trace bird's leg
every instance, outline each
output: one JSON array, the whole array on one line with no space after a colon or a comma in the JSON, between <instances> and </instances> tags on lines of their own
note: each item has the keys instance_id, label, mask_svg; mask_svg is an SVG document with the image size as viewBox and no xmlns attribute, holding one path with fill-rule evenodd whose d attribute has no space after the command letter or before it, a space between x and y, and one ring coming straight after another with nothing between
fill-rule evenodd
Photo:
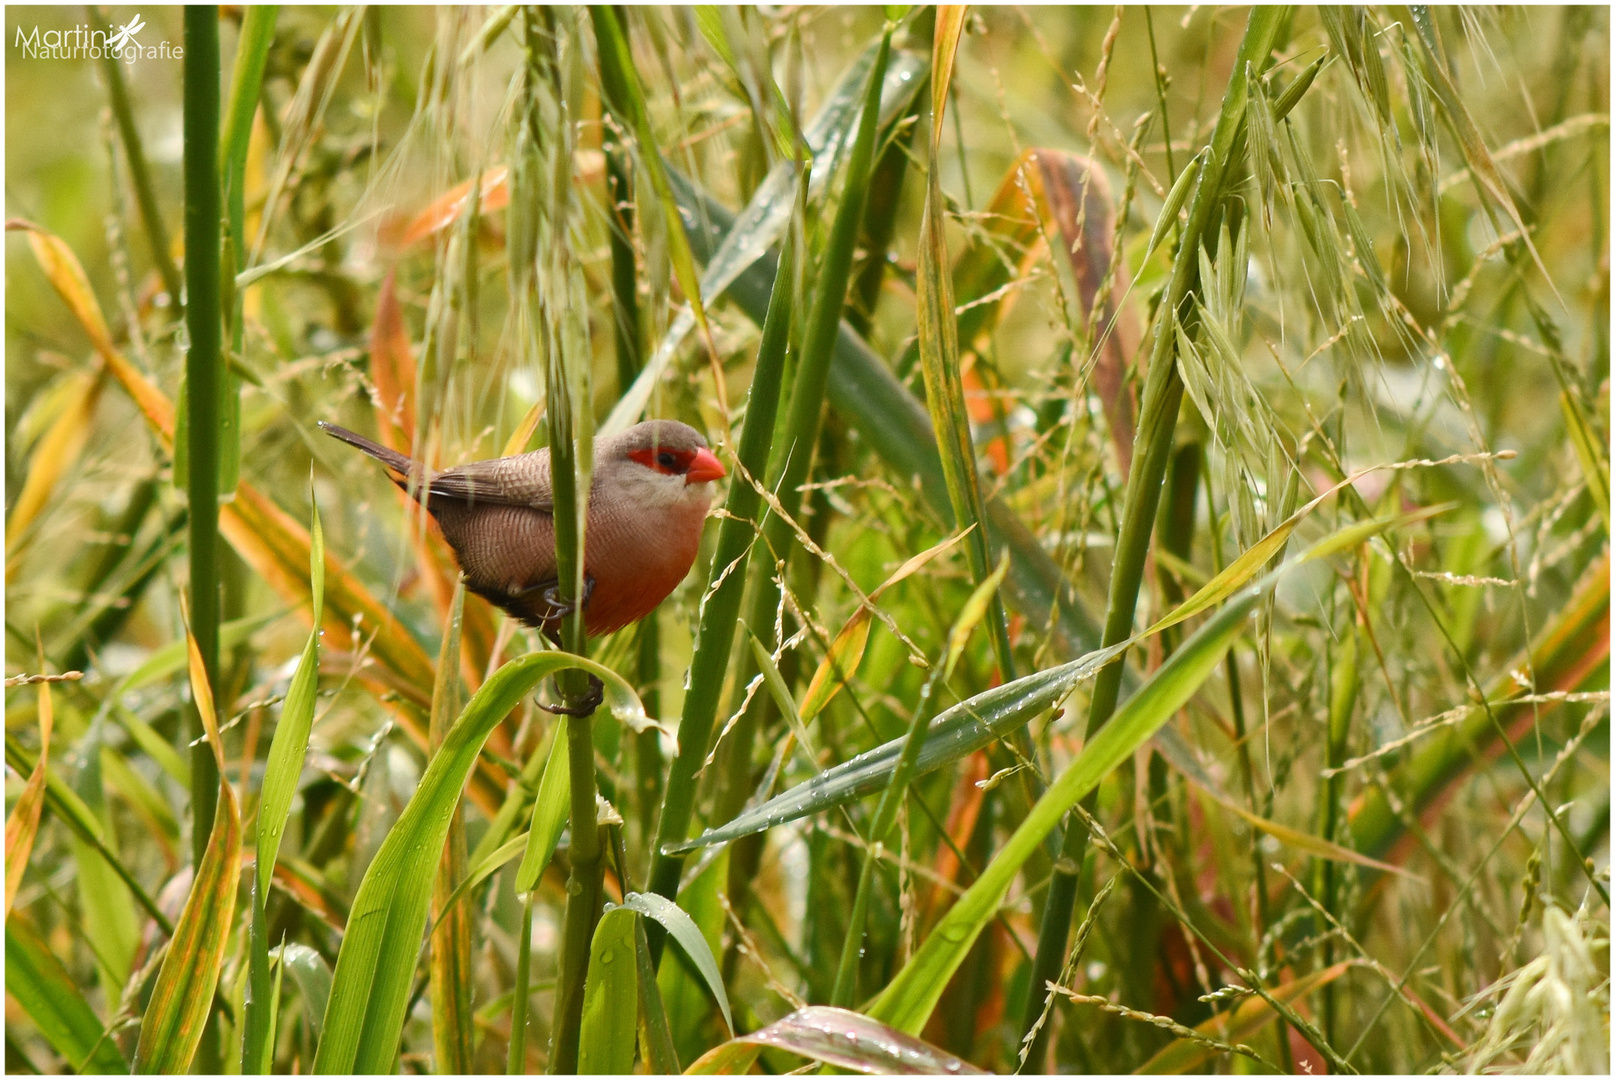
<instances>
[{"instance_id":1,"label":"bird's leg","mask_svg":"<svg viewBox=\"0 0 1615 1080\"><path fill-rule=\"evenodd\" d=\"M585 574L582 597L575 603L566 603L560 596L558 582L544 586L535 586L531 591L539 592L539 597L546 606L548 612L542 617L545 622L562 619L588 604L595 584L593 575ZM574 705L559 704L550 706L539 702L540 707L556 715L581 716L590 716L603 701L603 682L593 674L588 674L588 691L582 700Z\"/></svg>"},{"instance_id":2,"label":"bird's leg","mask_svg":"<svg viewBox=\"0 0 1615 1080\"><path fill-rule=\"evenodd\" d=\"M514 599L537 594L537 598L544 606L543 612L534 612L534 617L543 622L557 621L563 619L577 610L587 606L593 590L595 582L593 575L585 574L583 594L577 602L567 602L561 597L559 582L548 582L530 586L513 594Z\"/></svg>"}]
</instances>

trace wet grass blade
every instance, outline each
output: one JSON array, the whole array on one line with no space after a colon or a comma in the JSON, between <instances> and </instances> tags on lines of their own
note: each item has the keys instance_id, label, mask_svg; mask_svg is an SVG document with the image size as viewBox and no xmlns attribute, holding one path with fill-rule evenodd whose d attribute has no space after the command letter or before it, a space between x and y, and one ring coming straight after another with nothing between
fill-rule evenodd
<instances>
[{"instance_id":1,"label":"wet grass blade","mask_svg":"<svg viewBox=\"0 0 1615 1080\"><path fill-rule=\"evenodd\" d=\"M976 695L934 717L916 760L913 775L919 778L1011 733L1063 699L1079 681L1090 677L1120 649L1092 653L1072 662L1026 676ZM898 739L854 757L695 838L676 845L672 850L683 851L732 840L884 790L899 757L903 740Z\"/></svg>"},{"instance_id":2,"label":"wet grass blade","mask_svg":"<svg viewBox=\"0 0 1615 1080\"><path fill-rule=\"evenodd\" d=\"M8 915L5 926L5 982L8 995L16 1001L48 1042L74 1072L85 1074L128 1074L129 1066L66 970L32 926L21 916L13 918Z\"/></svg>"},{"instance_id":3,"label":"wet grass blade","mask_svg":"<svg viewBox=\"0 0 1615 1080\"><path fill-rule=\"evenodd\" d=\"M40 732L40 753L5 824L5 918L10 918L17 891L32 852L44 803L54 713L50 684L43 682L38 685L38 724Z\"/></svg>"},{"instance_id":4,"label":"wet grass blade","mask_svg":"<svg viewBox=\"0 0 1615 1080\"><path fill-rule=\"evenodd\" d=\"M241 824L237 800L225 772L221 742L203 657L192 636L190 653L192 695L205 731L219 783L217 808L206 846L159 972L143 1019L134 1062L135 1073L186 1073L199 1046L224 960L234 914L242 845Z\"/></svg>"},{"instance_id":5,"label":"wet grass blade","mask_svg":"<svg viewBox=\"0 0 1615 1080\"><path fill-rule=\"evenodd\" d=\"M275 953L282 970L289 970L304 1000L304 1014L308 1019L314 1035L318 1040L332 981L332 972L324 959L315 949L303 944L290 943L276 948Z\"/></svg>"},{"instance_id":6,"label":"wet grass blade","mask_svg":"<svg viewBox=\"0 0 1615 1080\"><path fill-rule=\"evenodd\" d=\"M639 1006L637 970L634 962L637 916L634 911L621 907L608 910L599 920L592 939L583 1007L578 1059L578 1074L583 1075L627 1075L633 1071Z\"/></svg>"},{"instance_id":7,"label":"wet grass blade","mask_svg":"<svg viewBox=\"0 0 1615 1080\"><path fill-rule=\"evenodd\" d=\"M528 655L503 665L474 695L428 765L415 792L367 870L351 909L335 971L314 1068L320 1072L389 1072L393 1068L420 949L434 875L454 806L488 735L541 680L566 667L582 668L603 680L611 709L620 715L643 714L636 697L620 676L593 662L555 651Z\"/></svg>"},{"instance_id":8,"label":"wet grass blade","mask_svg":"<svg viewBox=\"0 0 1615 1080\"><path fill-rule=\"evenodd\" d=\"M717 1002L729 1030L735 1030L729 1001L719 969L711 948L701 930L686 912L674 902L656 894L629 893L625 897L622 907L640 914L657 922L679 946L700 974Z\"/></svg>"},{"instance_id":9,"label":"wet grass blade","mask_svg":"<svg viewBox=\"0 0 1615 1080\"><path fill-rule=\"evenodd\" d=\"M1253 588L1233 600L1185 642L1085 746L1074 762L1055 780L972 885L946 913L915 954L869 1008L869 1015L902 1031L916 1035L928 1020L947 983L984 927L993 919L1023 863L1058 825L1065 814L1181 708L1216 669L1233 641L1246 631L1247 618L1263 591Z\"/></svg>"},{"instance_id":10,"label":"wet grass blade","mask_svg":"<svg viewBox=\"0 0 1615 1080\"><path fill-rule=\"evenodd\" d=\"M1091 677L1120 654L1159 632L1232 596L1255 575L1244 569L1237 574L1218 577L1153 626L1113 646L980 693L938 715L930 725L915 764L914 776L923 776L1008 735L1065 697L1078 682ZM869 795L884 788L900 756L903 739L895 739L863 753L672 849L682 851L731 840ZM1388 528L1425 519L1445 508L1434 507L1349 525L1321 539L1286 566L1269 574L1264 583L1292 566L1339 553ZM1270 535L1251 549L1264 557L1245 559L1244 566L1259 568L1281 547ZM959 626L963 628L973 606L981 601L980 589L962 609ZM1294 526L1280 526L1286 538Z\"/></svg>"},{"instance_id":11,"label":"wet grass blade","mask_svg":"<svg viewBox=\"0 0 1615 1080\"><path fill-rule=\"evenodd\" d=\"M825 1006L808 1006L751 1034L739 1036L715 1048L692 1065L686 1075L744 1074L764 1048L783 1050L838 1068L871 1075L984 1075L984 1071L934 1046L856 1012Z\"/></svg>"}]
</instances>

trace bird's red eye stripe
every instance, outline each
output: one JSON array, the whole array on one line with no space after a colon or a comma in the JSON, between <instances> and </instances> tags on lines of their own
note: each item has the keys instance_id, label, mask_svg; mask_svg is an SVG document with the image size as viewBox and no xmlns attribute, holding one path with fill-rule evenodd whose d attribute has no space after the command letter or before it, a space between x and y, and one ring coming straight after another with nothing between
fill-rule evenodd
<instances>
[{"instance_id":1,"label":"bird's red eye stripe","mask_svg":"<svg viewBox=\"0 0 1615 1080\"><path fill-rule=\"evenodd\" d=\"M628 455L630 459L665 475L682 475L688 471L695 456L695 451L664 448L660 449L645 449L630 451Z\"/></svg>"}]
</instances>

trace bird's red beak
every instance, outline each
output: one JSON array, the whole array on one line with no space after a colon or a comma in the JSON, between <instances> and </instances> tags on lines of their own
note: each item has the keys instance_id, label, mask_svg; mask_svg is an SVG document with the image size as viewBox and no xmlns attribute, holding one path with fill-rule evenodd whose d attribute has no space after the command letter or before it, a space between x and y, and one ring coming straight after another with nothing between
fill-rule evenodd
<instances>
[{"instance_id":1,"label":"bird's red beak","mask_svg":"<svg viewBox=\"0 0 1615 1080\"><path fill-rule=\"evenodd\" d=\"M703 448L697 452L685 474L687 484L717 480L727 476L727 471L719 460L710 450Z\"/></svg>"}]
</instances>

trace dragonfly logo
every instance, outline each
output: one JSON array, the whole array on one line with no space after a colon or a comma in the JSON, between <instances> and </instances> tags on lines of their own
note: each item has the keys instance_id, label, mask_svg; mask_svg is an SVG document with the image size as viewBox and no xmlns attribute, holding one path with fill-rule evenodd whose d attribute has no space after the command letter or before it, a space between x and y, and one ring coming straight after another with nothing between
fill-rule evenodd
<instances>
[{"instance_id":1,"label":"dragonfly logo","mask_svg":"<svg viewBox=\"0 0 1615 1080\"><path fill-rule=\"evenodd\" d=\"M123 26L118 28L116 34L107 42L114 51L120 51L127 46L132 45L138 49L138 43L134 40L135 35L146 26L138 12L131 21Z\"/></svg>"}]
</instances>

